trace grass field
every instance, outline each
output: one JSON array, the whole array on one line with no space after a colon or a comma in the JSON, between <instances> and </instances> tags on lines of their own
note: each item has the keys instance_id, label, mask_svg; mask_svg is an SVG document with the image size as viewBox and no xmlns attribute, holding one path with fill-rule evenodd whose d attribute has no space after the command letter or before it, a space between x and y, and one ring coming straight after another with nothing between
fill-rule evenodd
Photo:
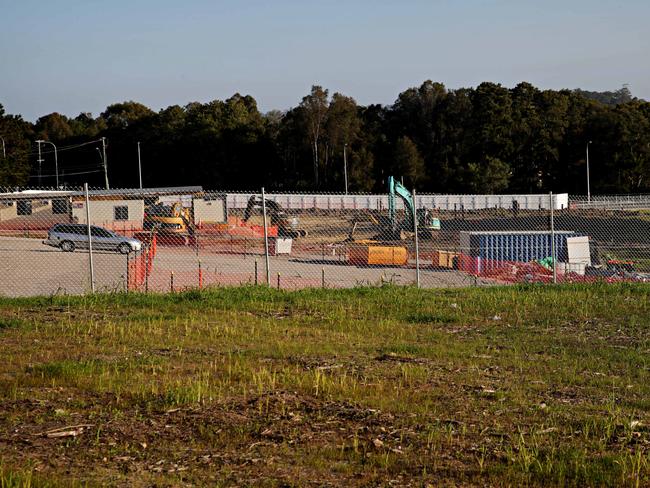
<instances>
[{"instance_id":1,"label":"grass field","mask_svg":"<svg viewBox=\"0 0 650 488\"><path fill-rule=\"evenodd\" d=\"M288 292L250 287L168 295L110 295L0 300L0 487L37 486L370 486L487 485L642 486L650 484L650 287L643 284L436 290L389 287Z\"/></svg>"}]
</instances>

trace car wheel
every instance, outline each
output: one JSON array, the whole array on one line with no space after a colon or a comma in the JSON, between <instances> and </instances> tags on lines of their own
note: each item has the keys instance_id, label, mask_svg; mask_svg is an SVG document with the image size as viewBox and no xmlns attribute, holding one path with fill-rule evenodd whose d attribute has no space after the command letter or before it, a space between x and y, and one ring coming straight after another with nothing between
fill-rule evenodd
<instances>
[{"instance_id":1,"label":"car wheel","mask_svg":"<svg viewBox=\"0 0 650 488\"><path fill-rule=\"evenodd\" d=\"M131 252L132 250L129 244L127 243L122 243L118 246L117 250L122 254L127 254Z\"/></svg>"},{"instance_id":2,"label":"car wheel","mask_svg":"<svg viewBox=\"0 0 650 488\"><path fill-rule=\"evenodd\" d=\"M60 245L61 250L65 252L72 252L75 250L75 246L73 242L69 241L63 241Z\"/></svg>"}]
</instances>

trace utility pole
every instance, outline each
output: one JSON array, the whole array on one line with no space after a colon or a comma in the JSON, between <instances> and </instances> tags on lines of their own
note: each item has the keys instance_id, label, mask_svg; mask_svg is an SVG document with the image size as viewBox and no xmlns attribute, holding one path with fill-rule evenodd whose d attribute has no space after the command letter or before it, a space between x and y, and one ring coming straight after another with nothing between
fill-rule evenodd
<instances>
[{"instance_id":1,"label":"utility pole","mask_svg":"<svg viewBox=\"0 0 650 488\"><path fill-rule=\"evenodd\" d=\"M347 144L348 143L344 144L343 152L344 162L344 177L345 191L345 195L349 194L348 193L348 186L347 165L347 161L346 152Z\"/></svg>"},{"instance_id":2,"label":"utility pole","mask_svg":"<svg viewBox=\"0 0 650 488\"><path fill-rule=\"evenodd\" d=\"M54 148L55 165L56 187L58 190L59 186L58 165L58 152L57 148L55 144L49 141L41 140L37 140L39 141L35 141L39 144L39 149L41 143L46 143L51 144Z\"/></svg>"},{"instance_id":3,"label":"utility pole","mask_svg":"<svg viewBox=\"0 0 650 488\"><path fill-rule=\"evenodd\" d=\"M138 140L137 144L138 156L139 179L139 181L140 189L144 188L143 187L142 177L141 164L141 158L140 147L140 143Z\"/></svg>"},{"instance_id":4,"label":"utility pole","mask_svg":"<svg viewBox=\"0 0 650 488\"><path fill-rule=\"evenodd\" d=\"M586 158L587 180L587 195L589 204L591 201L590 182L590 178L589 157L589 146L592 142L593 141L588 141L586 148Z\"/></svg>"},{"instance_id":5,"label":"utility pole","mask_svg":"<svg viewBox=\"0 0 650 488\"><path fill-rule=\"evenodd\" d=\"M108 191L109 187L109 183L107 171L107 165L106 144L106 139L107 138L103 137L101 138L102 142L103 164L104 169L105 181L105 186Z\"/></svg>"},{"instance_id":6,"label":"utility pole","mask_svg":"<svg viewBox=\"0 0 650 488\"><path fill-rule=\"evenodd\" d=\"M0 137L0 139L2 142L3 158L6 158L5 143L4 138Z\"/></svg>"},{"instance_id":7,"label":"utility pole","mask_svg":"<svg viewBox=\"0 0 650 488\"><path fill-rule=\"evenodd\" d=\"M38 147L38 186L41 187L42 185L42 170L41 172L42 167L42 163L43 161L41 151L41 140L37 141Z\"/></svg>"}]
</instances>

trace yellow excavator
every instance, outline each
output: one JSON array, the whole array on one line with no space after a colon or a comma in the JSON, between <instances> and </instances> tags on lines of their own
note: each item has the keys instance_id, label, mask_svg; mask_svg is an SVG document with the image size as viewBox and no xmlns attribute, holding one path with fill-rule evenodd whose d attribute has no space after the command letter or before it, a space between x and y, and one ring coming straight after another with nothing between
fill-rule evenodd
<instances>
[{"instance_id":1,"label":"yellow excavator","mask_svg":"<svg viewBox=\"0 0 650 488\"><path fill-rule=\"evenodd\" d=\"M179 201L170 206L159 203L149 206L146 211L143 223L144 230L155 230L161 235L194 236L194 226L191 220L191 210L184 207Z\"/></svg>"}]
</instances>

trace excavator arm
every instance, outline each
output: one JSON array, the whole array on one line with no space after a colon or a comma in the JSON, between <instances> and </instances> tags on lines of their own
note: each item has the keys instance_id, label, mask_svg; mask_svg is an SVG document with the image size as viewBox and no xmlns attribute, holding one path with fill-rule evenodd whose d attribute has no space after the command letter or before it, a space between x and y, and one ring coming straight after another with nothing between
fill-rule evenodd
<instances>
[{"instance_id":1,"label":"excavator arm","mask_svg":"<svg viewBox=\"0 0 650 488\"><path fill-rule=\"evenodd\" d=\"M390 176L388 180L389 188L389 217L393 230L397 230L398 225L396 215L396 197L400 197L404 203L410 228L412 225L415 209L414 201L412 195L400 182L396 181L394 177Z\"/></svg>"},{"instance_id":2,"label":"excavator arm","mask_svg":"<svg viewBox=\"0 0 650 488\"><path fill-rule=\"evenodd\" d=\"M294 238L303 237L307 235L306 231L301 229L294 231L291 228L288 218L283 209L275 200L263 199L253 194L249 199L243 217L243 222L247 222L251 216L254 208L261 207L265 204L267 212L270 218L270 224L278 226L278 232L280 236Z\"/></svg>"},{"instance_id":3,"label":"excavator arm","mask_svg":"<svg viewBox=\"0 0 650 488\"><path fill-rule=\"evenodd\" d=\"M440 230L440 221L436 218L432 218L428 212L424 210L424 214L418 212L412 194L400 182L396 181L394 177L390 176L388 180L389 186L389 218L394 232L398 230L400 226L397 222L396 213L396 197L400 197L403 201L406 212L406 228L413 231L413 220L416 215L418 219L418 225L430 230Z\"/></svg>"},{"instance_id":4,"label":"excavator arm","mask_svg":"<svg viewBox=\"0 0 650 488\"><path fill-rule=\"evenodd\" d=\"M278 203L272 200L265 199L265 205L271 221L271 225L279 225L286 217L283 210ZM250 219L254 208L258 207L262 208L262 198L252 195L249 199L243 217L243 221L246 222Z\"/></svg>"}]
</instances>

